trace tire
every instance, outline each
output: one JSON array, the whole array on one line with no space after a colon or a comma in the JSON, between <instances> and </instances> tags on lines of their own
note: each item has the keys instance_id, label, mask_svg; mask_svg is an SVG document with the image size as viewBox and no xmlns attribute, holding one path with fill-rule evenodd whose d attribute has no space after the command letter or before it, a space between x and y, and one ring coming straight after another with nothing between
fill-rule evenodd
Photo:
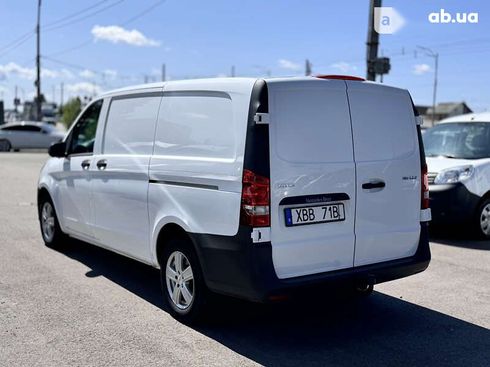
<instances>
[{"instance_id":1,"label":"tire","mask_svg":"<svg viewBox=\"0 0 490 367\"><path fill-rule=\"evenodd\" d=\"M366 298L370 296L373 293L374 289L374 285L370 284L371 285L366 284L364 285L355 285L353 288L353 292L356 297L362 298Z\"/></svg>"},{"instance_id":2,"label":"tire","mask_svg":"<svg viewBox=\"0 0 490 367\"><path fill-rule=\"evenodd\" d=\"M67 236L62 232L54 207L53 203L50 197L46 193L40 197L38 204L39 221L40 223L41 234L43 239L46 246L52 248L59 248L65 243Z\"/></svg>"},{"instance_id":3,"label":"tire","mask_svg":"<svg viewBox=\"0 0 490 367\"><path fill-rule=\"evenodd\" d=\"M4 139L0 139L0 152L9 152L11 149L11 142L10 144L9 140Z\"/></svg>"},{"instance_id":4,"label":"tire","mask_svg":"<svg viewBox=\"0 0 490 367\"><path fill-rule=\"evenodd\" d=\"M204 315L204 311L209 292L204 281L200 264L190 239L183 235L171 238L165 243L165 247L162 254L159 259L161 284L165 306L173 317L185 324L191 324L201 320Z\"/></svg>"},{"instance_id":5,"label":"tire","mask_svg":"<svg viewBox=\"0 0 490 367\"><path fill-rule=\"evenodd\" d=\"M480 239L490 239L490 199L486 199L478 206L474 221L474 225L475 233Z\"/></svg>"}]
</instances>

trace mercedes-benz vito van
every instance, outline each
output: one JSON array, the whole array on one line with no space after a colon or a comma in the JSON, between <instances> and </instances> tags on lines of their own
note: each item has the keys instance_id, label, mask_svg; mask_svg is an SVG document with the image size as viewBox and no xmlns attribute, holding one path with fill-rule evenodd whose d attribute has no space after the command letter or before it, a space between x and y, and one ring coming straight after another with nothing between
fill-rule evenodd
<instances>
[{"instance_id":1,"label":"mercedes-benz vito van","mask_svg":"<svg viewBox=\"0 0 490 367\"><path fill-rule=\"evenodd\" d=\"M409 93L405 90L366 82L354 77L325 76L321 77L266 79L237 78L177 81L127 88L102 95L87 106L73 125L64 141L51 147L50 158L41 171L38 189L39 215L44 242L49 246L63 245L66 235L103 247L161 269L164 300L174 316L189 322L201 312L210 291L257 301L281 300L297 288L333 284L369 293L375 284L415 274L427 268L430 260L427 225L430 215L426 166L419 124Z\"/></svg>"}]
</instances>

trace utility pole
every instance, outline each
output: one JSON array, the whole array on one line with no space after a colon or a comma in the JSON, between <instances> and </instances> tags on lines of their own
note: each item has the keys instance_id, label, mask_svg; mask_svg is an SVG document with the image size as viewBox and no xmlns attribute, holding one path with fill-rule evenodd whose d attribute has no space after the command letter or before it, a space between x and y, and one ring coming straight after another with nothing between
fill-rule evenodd
<instances>
[{"instance_id":1,"label":"utility pole","mask_svg":"<svg viewBox=\"0 0 490 367\"><path fill-rule=\"evenodd\" d=\"M305 62L305 76L310 76L312 73L312 65L310 61L308 60L310 59L306 59Z\"/></svg>"},{"instance_id":2,"label":"utility pole","mask_svg":"<svg viewBox=\"0 0 490 367\"><path fill-rule=\"evenodd\" d=\"M235 77L235 65L232 65L231 70L231 77Z\"/></svg>"},{"instance_id":3,"label":"utility pole","mask_svg":"<svg viewBox=\"0 0 490 367\"><path fill-rule=\"evenodd\" d=\"M20 103L19 99L18 98L18 87L19 86L15 85L15 89L14 106L14 110L16 114L18 111L18 106Z\"/></svg>"},{"instance_id":4,"label":"utility pole","mask_svg":"<svg viewBox=\"0 0 490 367\"><path fill-rule=\"evenodd\" d=\"M36 89L36 117L37 121L41 121L42 117L41 106L42 103L41 98L41 76L40 53L40 27L41 5L41 0L38 0L37 24L36 28L37 40L36 66L37 69L36 74L37 78L35 83Z\"/></svg>"},{"instance_id":5,"label":"utility pole","mask_svg":"<svg viewBox=\"0 0 490 367\"><path fill-rule=\"evenodd\" d=\"M369 18L368 27L367 50L366 60L367 62L367 74L366 79L371 81L375 81L376 77L375 65L375 61L377 58L378 49L379 41L379 34L375 31L374 26L374 9L381 6L382 0L370 0Z\"/></svg>"},{"instance_id":6,"label":"utility pole","mask_svg":"<svg viewBox=\"0 0 490 367\"><path fill-rule=\"evenodd\" d=\"M162 82L166 81L166 65L164 62L162 65L161 76L161 80Z\"/></svg>"},{"instance_id":7,"label":"utility pole","mask_svg":"<svg viewBox=\"0 0 490 367\"><path fill-rule=\"evenodd\" d=\"M60 89L60 100L59 113L61 114L63 112L64 94L64 84L65 83L61 82Z\"/></svg>"},{"instance_id":8,"label":"utility pole","mask_svg":"<svg viewBox=\"0 0 490 367\"><path fill-rule=\"evenodd\" d=\"M432 126L436 125L435 124L435 119L436 97L437 93L438 75L438 62L439 56L438 52L436 52L429 48L420 46L416 47L420 49L428 56L434 58L434 76L433 91L432 112Z\"/></svg>"}]
</instances>

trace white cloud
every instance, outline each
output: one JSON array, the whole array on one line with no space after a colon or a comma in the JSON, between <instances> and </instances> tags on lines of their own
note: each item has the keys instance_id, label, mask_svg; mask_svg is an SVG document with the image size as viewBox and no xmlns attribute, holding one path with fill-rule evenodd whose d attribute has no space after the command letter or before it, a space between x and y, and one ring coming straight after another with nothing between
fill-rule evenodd
<instances>
[{"instance_id":1,"label":"white cloud","mask_svg":"<svg viewBox=\"0 0 490 367\"><path fill-rule=\"evenodd\" d=\"M66 69L61 69L60 73L60 77L66 78L67 79L71 79L75 78L75 76L70 70Z\"/></svg>"},{"instance_id":2,"label":"white cloud","mask_svg":"<svg viewBox=\"0 0 490 367\"><path fill-rule=\"evenodd\" d=\"M295 63L289 60L283 59L279 59L281 60L278 60L279 67L281 67L281 68L293 71L297 71L301 70L301 65L297 63Z\"/></svg>"},{"instance_id":3,"label":"white cloud","mask_svg":"<svg viewBox=\"0 0 490 367\"><path fill-rule=\"evenodd\" d=\"M24 79L32 80L35 79L35 68L29 68L23 67L15 63L11 62L4 65L0 65L0 80L6 79L12 76L18 77Z\"/></svg>"},{"instance_id":4,"label":"white cloud","mask_svg":"<svg viewBox=\"0 0 490 367\"><path fill-rule=\"evenodd\" d=\"M95 77L96 75L93 71L86 69L79 73L80 77L88 79L91 79Z\"/></svg>"},{"instance_id":5,"label":"white cloud","mask_svg":"<svg viewBox=\"0 0 490 367\"><path fill-rule=\"evenodd\" d=\"M353 72L357 70L357 67L354 65L350 64L346 62L341 61L341 62L334 63L330 65L333 68L343 73L348 73Z\"/></svg>"},{"instance_id":6,"label":"white cloud","mask_svg":"<svg viewBox=\"0 0 490 367\"><path fill-rule=\"evenodd\" d=\"M105 40L116 44L119 43L124 43L135 46L150 46L155 47L160 45L160 42L152 39L147 38L146 36L136 29L130 30L125 29L119 26L111 25L113 26L101 26L97 25L92 28L91 32L95 39L96 40Z\"/></svg>"},{"instance_id":7,"label":"white cloud","mask_svg":"<svg viewBox=\"0 0 490 367\"><path fill-rule=\"evenodd\" d=\"M36 70L33 66L32 68L24 67L13 62L4 65L0 65L0 80L4 80L10 77L17 77L21 79L32 80L36 79ZM45 78L59 78L61 77L72 78L73 74L69 70L63 69L61 71L43 68L41 70L41 76Z\"/></svg>"},{"instance_id":8,"label":"white cloud","mask_svg":"<svg viewBox=\"0 0 490 367\"><path fill-rule=\"evenodd\" d=\"M416 75L422 75L432 70L430 66L427 64L414 64L412 68L412 73Z\"/></svg>"},{"instance_id":9,"label":"white cloud","mask_svg":"<svg viewBox=\"0 0 490 367\"><path fill-rule=\"evenodd\" d=\"M66 91L71 95L77 95L81 96L90 95L97 95L101 93L102 91L101 87L93 83L85 82L78 82L80 83L75 83L66 85Z\"/></svg>"},{"instance_id":10,"label":"white cloud","mask_svg":"<svg viewBox=\"0 0 490 367\"><path fill-rule=\"evenodd\" d=\"M111 69L107 69L103 71L104 78L105 77L112 80L116 79L118 75L118 72L115 70Z\"/></svg>"}]
</instances>

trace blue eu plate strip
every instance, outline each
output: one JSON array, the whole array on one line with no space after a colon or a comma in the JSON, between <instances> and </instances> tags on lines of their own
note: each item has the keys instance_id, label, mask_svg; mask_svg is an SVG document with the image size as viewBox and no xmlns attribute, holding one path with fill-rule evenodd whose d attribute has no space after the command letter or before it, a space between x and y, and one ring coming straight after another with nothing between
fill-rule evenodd
<instances>
[{"instance_id":1,"label":"blue eu plate strip","mask_svg":"<svg viewBox=\"0 0 490 367\"><path fill-rule=\"evenodd\" d=\"M287 209L284 209L285 216L286 226L291 226L293 225L292 220L292 216L291 209L289 208L285 208Z\"/></svg>"}]
</instances>

